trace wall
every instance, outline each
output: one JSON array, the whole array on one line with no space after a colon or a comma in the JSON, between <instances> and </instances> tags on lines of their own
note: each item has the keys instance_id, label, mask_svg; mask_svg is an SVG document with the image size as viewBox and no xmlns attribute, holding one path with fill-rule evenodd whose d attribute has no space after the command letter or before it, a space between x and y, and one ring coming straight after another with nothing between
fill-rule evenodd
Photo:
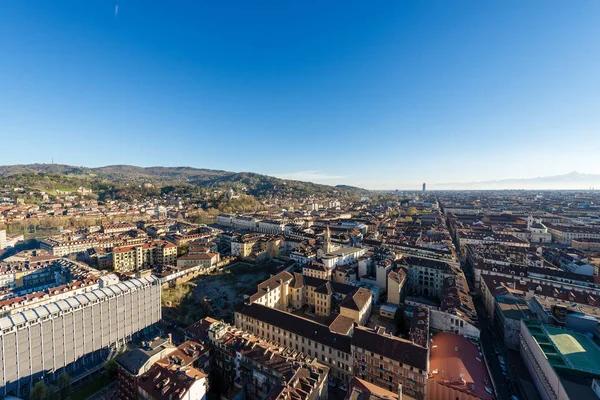
<instances>
[{"instance_id":1,"label":"wall","mask_svg":"<svg viewBox=\"0 0 600 400\"><path fill-rule=\"evenodd\" d=\"M450 332L473 338L479 338L480 334L480 330L465 320L455 315L438 310L431 309L430 312L430 328L446 332Z\"/></svg>"}]
</instances>

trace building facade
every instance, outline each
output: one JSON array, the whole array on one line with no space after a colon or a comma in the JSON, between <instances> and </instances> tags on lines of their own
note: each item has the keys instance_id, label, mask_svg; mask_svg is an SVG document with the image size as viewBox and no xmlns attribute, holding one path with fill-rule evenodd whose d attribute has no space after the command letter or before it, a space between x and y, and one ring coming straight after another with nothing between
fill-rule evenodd
<instances>
[{"instance_id":1,"label":"building facade","mask_svg":"<svg viewBox=\"0 0 600 400\"><path fill-rule=\"evenodd\" d=\"M139 333L154 325L161 318L160 287L156 278L150 276L113 284L96 290L9 316L0 318L0 344L3 351L0 354L0 387L4 396L11 394L19 396L28 393L35 382L42 379L51 383L63 372L81 371L86 366L100 362L113 350L121 347Z\"/></svg>"}]
</instances>

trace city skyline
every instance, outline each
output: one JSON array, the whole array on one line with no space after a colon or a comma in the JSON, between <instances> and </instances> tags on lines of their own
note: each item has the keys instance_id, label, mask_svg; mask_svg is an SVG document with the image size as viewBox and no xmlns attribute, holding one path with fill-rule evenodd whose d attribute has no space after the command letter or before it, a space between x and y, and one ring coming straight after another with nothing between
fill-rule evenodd
<instances>
[{"instance_id":1,"label":"city skyline","mask_svg":"<svg viewBox=\"0 0 600 400\"><path fill-rule=\"evenodd\" d=\"M591 51L600 32L598 3L535 2L494 4L437 2L434 6L389 2L373 7L357 2L331 3L274 3L266 1L249 6L183 4L174 6L128 2L72 2L58 4L22 2L6 4L0 16L0 40L6 55L0 71L0 136L4 147L3 165L54 161L74 165L188 165L201 168L245 171L328 184L346 184L381 190L422 183L467 182L560 175L574 170L600 175L594 149L600 148L599 82L600 53Z\"/></svg>"}]
</instances>

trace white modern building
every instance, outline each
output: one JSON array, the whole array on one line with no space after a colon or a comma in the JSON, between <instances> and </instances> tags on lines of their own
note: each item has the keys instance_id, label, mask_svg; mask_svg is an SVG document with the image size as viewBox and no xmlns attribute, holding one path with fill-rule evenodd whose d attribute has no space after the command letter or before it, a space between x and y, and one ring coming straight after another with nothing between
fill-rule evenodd
<instances>
[{"instance_id":1,"label":"white modern building","mask_svg":"<svg viewBox=\"0 0 600 400\"><path fill-rule=\"evenodd\" d=\"M109 285L102 285L99 289L0 318L0 396L14 395L21 396L28 393L37 380L53 381L62 373L70 373L80 377L92 372L86 367L92 367L102 363L111 352L121 348L137 334L159 321L161 317L161 298L159 282L154 276L147 276Z\"/></svg>"}]
</instances>

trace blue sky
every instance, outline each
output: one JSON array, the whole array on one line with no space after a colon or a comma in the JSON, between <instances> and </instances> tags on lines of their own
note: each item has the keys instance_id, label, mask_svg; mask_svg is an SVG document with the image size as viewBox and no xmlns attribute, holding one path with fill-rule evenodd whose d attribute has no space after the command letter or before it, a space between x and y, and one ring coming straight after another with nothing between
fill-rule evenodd
<instances>
[{"instance_id":1,"label":"blue sky","mask_svg":"<svg viewBox=\"0 0 600 400\"><path fill-rule=\"evenodd\" d=\"M114 164L188 166L254 172L326 183L346 183L372 188L417 188L421 182L459 182L552 175L570 172L600 173L600 2L596 1L313 1L309 0L197 1L46 1L8 0L0 2L0 164L51 162L90 166Z\"/></svg>"}]
</instances>

